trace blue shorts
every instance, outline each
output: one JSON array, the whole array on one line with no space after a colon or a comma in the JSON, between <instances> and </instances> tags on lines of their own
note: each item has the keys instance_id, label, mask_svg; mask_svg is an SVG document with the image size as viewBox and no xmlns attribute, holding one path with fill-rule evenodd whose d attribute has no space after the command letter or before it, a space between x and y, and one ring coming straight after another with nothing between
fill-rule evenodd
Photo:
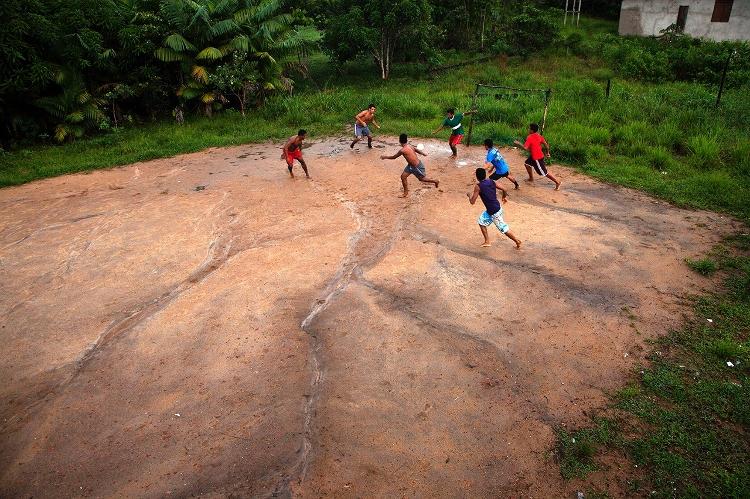
<instances>
[{"instance_id":1,"label":"blue shorts","mask_svg":"<svg viewBox=\"0 0 750 499\"><path fill-rule=\"evenodd\" d=\"M360 124L356 123L355 124L355 136L359 138L362 137L367 136L371 136L371 132L370 131L369 126L361 126Z\"/></svg>"},{"instance_id":2,"label":"blue shorts","mask_svg":"<svg viewBox=\"0 0 750 499\"><path fill-rule=\"evenodd\" d=\"M501 206L500 210L491 216L485 211L480 215L477 221L478 224L486 227L494 223L494 224L498 229L501 233L506 234L510 229L509 225L504 221L503 216L503 210Z\"/></svg>"},{"instance_id":3,"label":"blue shorts","mask_svg":"<svg viewBox=\"0 0 750 499\"><path fill-rule=\"evenodd\" d=\"M422 178L426 176L426 171L424 166L421 160L418 165L415 167L407 164L404 170L404 174L405 173L413 174L419 178Z\"/></svg>"}]
</instances>

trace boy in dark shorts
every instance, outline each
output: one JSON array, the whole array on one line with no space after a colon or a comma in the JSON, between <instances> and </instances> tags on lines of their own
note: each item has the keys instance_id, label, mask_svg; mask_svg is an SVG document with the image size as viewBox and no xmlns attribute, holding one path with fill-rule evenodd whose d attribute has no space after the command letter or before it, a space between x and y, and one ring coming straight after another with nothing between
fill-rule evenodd
<instances>
[{"instance_id":1,"label":"boy in dark shorts","mask_svg":"<svg viewBox=\"0 0 750 499\"><path fill-rule=\"evenodd\" d=\"M304 129L300 129L297 135L290 137L283 147L281 158L286 160L288 166L288 170L291 178L294 178L293 169L293 163L295 159L299 162L303 169L307 178L310 178L306 164L302 156L302 143L306 136L306 132Z\"/></svg>"},{"instance_id":2,"label":"boy in dark shorts","mask_svg":"<svg viewBox=\"0 0 750 499\"><path fill-rule=\"evenodd\" d=\"M514 141L515 144L525 149L530 153L529 157L525 162L525 166L529 177L528 181L533 183L532 167L539 176L548 178L556 184L555 190L559 190L561 183L551 174L547 170L544 160L544 154L542 146L547 146L547 158L550 158L550 150L549 145L544 138L538 132L539 128L537 124L533 123L530 126L530 132L524 144L521 144L518 140Z\"/></svg>"},{"instance_id":3,"label":"boy in dark shorts","mask_svg":"<svg viewBox=\"0 0 750 499\"><path fill-rule=\"evenodd\" d=\"M487 152L485 163L485 169L486 169L490 179L494 181L504 177L513 183L515 189L519 189L519 184L511 175L510 177L509 167L507 163L494 145L491 139L488 138L484 140L484 145Z\"/></svg>"},{"instance_id":4,"label":"boy in dark shorts","mask_svg":"<svg viewBox=\"0 0 750 499\"><path fill-rule=\"evenodd\" d=\"M403 193L400 197L407 198L408 190L407 179L410 174L415 175L421 183L433 183L437 189L440 181L427 178L425 168L422 162L417 156L417 153L424 156L428 155L424 152L415 148L408 144L408 138L406 134L401 134L399 138L401 149L395 154L391 156L382 155L380 159L388 159L392 160L402 156L407 160L407 164L401 175L401 179L403 188Z\"/></svg>"},{"instance_id":5,"label":"boy in dark shorts","mask_svg":"<svg viewBox=\"0 0 750 499\"><path fill-rule=\"evenodd\" d=\"M433 135L438 133L445 128L451 128L451 134L449 138L449 146L452 152L453 158L457 157L457 145L461 142L464 135L464 130L462 124L463 117L474 113L474 111L456 114L454 108L449 108L446 112L446 117L440 127L432 133Z\"/></svg>"},{"instance_id":6,"label":"boy in dark shorts","mask_svg":"<svg viewBox=\"0 0 750 499\"><path fill-rule=\"evenodd\" d=\"M477 221L480 227L484 240L481 247L489 247L490 243L487 228L489 225L493 224L504 234L516 244L516 249L520 249L521 243L510 230L509 225L503 220L503 210L501 205L497 198L497 190L502 191L502 203L507 202L507 192L501 187L494 180L487 178L487 171L483 168L477 168L475 173L478 181L472 194L466 193L472 206L478 197L480 197L486 209L479 217Z\"/></svg>"}]
</instances>

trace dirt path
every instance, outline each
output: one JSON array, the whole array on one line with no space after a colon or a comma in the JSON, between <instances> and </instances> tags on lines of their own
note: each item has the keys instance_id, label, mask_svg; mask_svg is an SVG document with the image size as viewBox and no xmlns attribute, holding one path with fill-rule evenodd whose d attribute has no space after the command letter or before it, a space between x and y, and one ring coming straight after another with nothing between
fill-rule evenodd
<instances>
[{"instance_id":1,"label":"dirt path","mask_svg":"<svg viewBox=\"0 0 750 499\"><path fill-rule=\"evenodd\" d=\"M4 354L0 362L0 496L287 496L556 496L568 492L550 455L554 427L577 421L585 411L603 405L605 392L621 385L632 366L642 360L643 340L666 331L686 310L683 297L711 284L687 270L683 258L702 254L734 226L718 214L680 210L631 190L610 187L555 165L565 185L559 193L543 182L512 191L506 218L525 245L519 252L492 227L493 248L483 249L475 221L482 208L466 201L481 148L461 149L465 166L453 161L442 143L428 142L427 170L442 180L440 190L415 185L409 200L398 199L401 163L378 160L383 150L396 150L393 139L351 151L344 139L319 142L306 151L314 181L288 179L276 144L213 150L83 175L67 176L0 191L0 311ZM512 172L522 176L522 157L506 150Z\"/></svg>"}]
</instances>

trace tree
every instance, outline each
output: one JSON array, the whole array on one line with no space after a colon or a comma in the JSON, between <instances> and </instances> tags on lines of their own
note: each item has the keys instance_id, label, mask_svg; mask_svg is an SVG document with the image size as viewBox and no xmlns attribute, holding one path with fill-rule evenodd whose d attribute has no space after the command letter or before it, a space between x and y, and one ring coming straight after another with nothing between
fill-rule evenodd
<instances>
[{"instance_id":1,"label":"tree","mask_svg":"<svg viewBox=\"0 0 750 499\"><path fill-rule=\"evenodd\" d=\"M252 96L257 94L260 88L259 83L260 77L257 66L257 62L247 60L244 53L234 53L231 61L218 66L210 78L210 82L212 86L221 92L228 93L235 97L238 102L242 116L245 116L248 99Z\"/></svg>"},{"instance_id":2,"label":"tree","mask_svg":"<svg viewBox=\"0 0 750 499\"><path fill-rule=\"evenodd\" d=\"M324 44L328 52L339 61L351 60L359 56L371 55L378 64L382 80L388 78L394 59L403 61L427 58L432 53L431 44L435 29L431 19L431 6L427 0L355 0L338 2L338 15L332 16L326 26Z\"/></svg>"},{"instance_id":3,"label":"tree","mask_svg":"<svg viewBox=\"0 0 750 499\"><path fill-rule=\"evenodd\" d=\"M256 61L263 90L273 90L279 86L282 68L276 58L315 44L321 37L314 27L302 24L303 18L284 9L284 0L225 0L218 2L211 0L164 0L161 5L162 12L173 31L164 39L163 46L155 50L155 56L161 61L179 63L181 71L181 83L176 94L187 100L199 98L206 114L210 114L213 104L220 94L209 84L213 70L227 57L235 53L243 53L248 60Z\"/></svg>"}]
</instances>

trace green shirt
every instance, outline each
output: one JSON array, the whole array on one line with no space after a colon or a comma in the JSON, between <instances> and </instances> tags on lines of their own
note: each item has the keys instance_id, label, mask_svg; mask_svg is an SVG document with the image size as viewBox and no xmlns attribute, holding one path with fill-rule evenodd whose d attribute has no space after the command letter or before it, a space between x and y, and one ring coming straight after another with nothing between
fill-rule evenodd
<instances>
[{"instance_id":1,"label":"green shirt","mask_svg":"<svg viewBox=\"0 0 750 499\"><path fill-rule=\"evenodd\" d=\"M464 135L464 130L461 124L463 117L463 113L456 113L452 119L446 118L443 123L443 126L453 128L451 135ZM455 128L458 124L458 128L453 129L454 126Z\"/></svg>"}]
</instances>

